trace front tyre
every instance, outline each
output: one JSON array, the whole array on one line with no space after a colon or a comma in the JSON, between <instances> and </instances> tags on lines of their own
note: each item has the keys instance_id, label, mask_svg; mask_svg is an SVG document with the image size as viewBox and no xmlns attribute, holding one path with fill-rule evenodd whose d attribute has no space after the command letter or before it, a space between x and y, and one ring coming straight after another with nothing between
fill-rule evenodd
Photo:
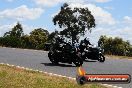
<instances>
[{"instance_id":1,"label":"front tyre","mask_svg":"<svg viewBox=\"0 0 132 88\"><path fill-rule=\"evenodd\" d=\"M100 54L99 57L98 61L100 62L104 62L105 60L105 59L104 55Z\"/></svg>"},{"instance_id":2,"label":"front tyre","mask_svg":"<svg viewBox=\"0 0 132 88\"><path fill-rule=\"evenodd\" d=\"M56 61L54 55L53 57L53 53L49 52L48 55L50 61L54 64L58 64L58 61Z\"/></svg>"},{"instance_id":3,"label":"front tyre","mask_svg":"<svg viewBox=\"0 0 132 88\"><path fill-rule=\"evenodd\" d=\"M77 67L82 66L83 62L82 58L80 56L76 56L74 59L73 63L77 66Z\"/></svg>"}]
</instances>

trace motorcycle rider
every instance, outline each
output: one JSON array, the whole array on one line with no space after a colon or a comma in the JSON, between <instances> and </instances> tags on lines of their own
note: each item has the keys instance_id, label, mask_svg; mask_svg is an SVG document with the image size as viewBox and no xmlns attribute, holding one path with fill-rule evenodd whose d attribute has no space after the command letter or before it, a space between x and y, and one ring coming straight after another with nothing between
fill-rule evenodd
<instances>
[{"instance_id":1,"label":"motorcycle rider","mask_svg":"<svg viewBox=\"0 0 132 88\"><path fill-rule=\"evenodd\" d=\"M82 58L85 58L85 54L84 50L87 48L88 50L88 47L86 46L92 45L89 40L90 39L86 37L85 39L81 41L79 46L80 52L82 56Z\"/></svg>"},{"instance_id":2,"label":"motorcycle rider","mask_svg":"<svg viewBox=\"0 0 132 88\"><path fill-rule=\"evenodd\" d=\"M80 49L82 49L82 50L86 48L86 46L91 45L92 45L89 40L90 39L86 37L84 40L81 40L80 45Z\"/></svg>"},{"instance_id":3,"label":"motorcycle rider","mask_svg":"<svg viewBox=\"0 0 132 88\"><path fill-rule=\"evenodd\" d=\"M64 41L63 38L62 39L60 35L56 35L58 36L55 36L54 43L54 49L57 49L58 51L62 51L62 47L60 46L63 42Z\"/></svg>"}]
</instances>

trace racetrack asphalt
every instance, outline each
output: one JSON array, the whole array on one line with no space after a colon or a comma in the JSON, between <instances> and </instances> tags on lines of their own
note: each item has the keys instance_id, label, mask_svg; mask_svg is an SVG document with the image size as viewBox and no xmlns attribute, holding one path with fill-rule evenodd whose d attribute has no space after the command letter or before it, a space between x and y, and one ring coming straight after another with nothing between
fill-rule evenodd
<instances>
[{"instance_id":1,"label":"racetrack asphalt","mask_svg":"<svg viewBox=\"0 0 132 88\"><path fill-rule=\"evenodd\" d=\"M8 63L14 65L21 66L34 69L35 70L39 70L48 72L57 74L66 76L73 77L75 78L77 73L77 69L74 64L70 65L71 64L61 64L56 66L56 65L51 64L51 63L48 58L47 53L48 55L48 52L39 50L25 50L21 49L5 48L0 47L0 63ZM106 58L106 61L103 63L97 62L99 61L93 61L89 60L84 62L83 67L89 75L90 74L128 74L132 75L132 60L124 59L114 59ZM124 88L132 88L132 82L128 84L113 84L111 85L116 86Z\"/></svg>"}]
</instances>

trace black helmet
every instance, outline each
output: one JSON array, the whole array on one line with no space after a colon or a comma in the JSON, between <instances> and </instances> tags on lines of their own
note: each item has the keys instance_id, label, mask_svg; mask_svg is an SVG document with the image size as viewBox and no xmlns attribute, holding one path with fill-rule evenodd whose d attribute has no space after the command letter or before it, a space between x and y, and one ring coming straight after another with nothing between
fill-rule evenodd
<instances>
[{"instance_id":1,"label":"black helmet","mask_svg":"<svg viewBox=\"0 0 132 88\"><path fill-rule=\"evenodd\" d=\"M86 37L84 40L85 43L91 45L90 40L89 42L89 38Z\"/></svg>"},{"instance_id":2,"label":"black helmet","mask_svg":"<svg viewBox=\"0 0 132 88\"><path fill-rule=\"evenodd\" d=\"M54 38L56 38L56 41L61 42L65 41L63 40L65 39L60 36L62 35L58 35Z\"/></svg>"},{"instance_id":3,"label":"black helmet","mask_svg":"<svg viewBox=\"0 0 132 88\"><path fill-rule=\"evenodd\" d=\"M90 41L88 40L90 39L86 37L84 40L86 42Z\"/></svg>"}]
</instances>

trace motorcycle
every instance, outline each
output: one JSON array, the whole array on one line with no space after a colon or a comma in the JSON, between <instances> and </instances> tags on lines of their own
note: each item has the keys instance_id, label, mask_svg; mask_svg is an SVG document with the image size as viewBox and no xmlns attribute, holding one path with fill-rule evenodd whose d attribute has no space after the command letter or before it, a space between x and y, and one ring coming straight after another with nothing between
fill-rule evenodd
<instances>
[{"instance_id":1,"label":"motorcycle","mask_svg":"<svg viewBox=\"0 0 132 88\"><path fill-rule=\"evenodd\" d=\"M75 47L70 44L65 42L60 42L62 43L57 44L59 43L52 44L48 54L48 56L50 60L53 64L58 64L59 62L63 63L67 63L72 64L73 63L77 66L81 66L83 63L83 59L82 61L81 54L80 53L75 50L77 50L76 47Z\"/></svg>"},{"instance_id":2,"label":"motorcycle","mask_svg":"<svg viewBox=\"0 0 132 88\"><path fill-rule=\"evenodd\" d=\"M83 58L83 60L86 60L86 59L91 59L91 60L98 60L99 62L104 62L105 61L105 58L102 52L103 50L101 48L94 45L86 45L86 46L85 45L81 47L85 47L85 48L83 48L83 50L81 51L81 56ZM81 49L80 50L81 50Z\"/></svg>"}]
</instances>

